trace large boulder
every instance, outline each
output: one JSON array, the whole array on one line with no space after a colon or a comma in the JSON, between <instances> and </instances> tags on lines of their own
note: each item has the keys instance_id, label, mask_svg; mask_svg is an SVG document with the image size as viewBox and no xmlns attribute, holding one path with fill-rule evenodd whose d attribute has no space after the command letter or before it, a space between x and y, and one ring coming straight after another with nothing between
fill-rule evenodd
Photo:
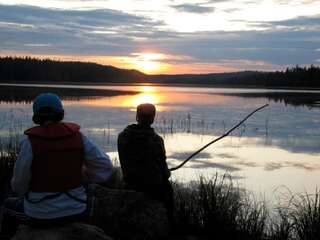
<instances>
[{"instance_id":1,"label":"large boulder","mask_svg":"<svg viewBox=\"0 0 320 240\"><path fill-rule=\"evenodd\" d=\"M113 240L104 234L103 230L95 226L79 223L68 224L63 226L48 228L38 228L32 227L25 225L21 225L12 240L86 240L90 239L99 240Z\"/></svg>"},{"instance_id":2,"label":"large boulder","mask_svg":"<svg viewBox=\"0 0 320 240\"><path fill-rule=\"evenodd\" d=\"M136 240L145 239L143 240L162 239L168 238L169 231L169 227L166 209L164 207L161 203L146 196L145 194L128 190L110 189L96 185L92 185L88 187L90 223L100 227L109 235L117 239Z\"/></svg>"}]
</instances>

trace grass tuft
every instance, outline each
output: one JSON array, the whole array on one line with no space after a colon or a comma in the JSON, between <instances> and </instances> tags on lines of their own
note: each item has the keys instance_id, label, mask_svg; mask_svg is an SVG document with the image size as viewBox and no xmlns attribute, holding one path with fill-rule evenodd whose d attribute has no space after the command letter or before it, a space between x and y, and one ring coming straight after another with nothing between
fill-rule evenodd
<instances>
[{"instance_id":1,"label":"grass tuft","mask_svg":"<svg viewBox=\"0 0 320 240\"><path fill-rule=\"evenodd\" d=\"M218 239L263 239L265 232L267 216L267 210L263 202L259 203L252 202L252 199L247 198L247 193L243 190L234 186L231 177L225 175L220 179L217 174L214 179L208 179L201 177L198 182L191 185L183 186L176 184L174 185L175 191L176 228L180 232L188 231L188 233L193 235L214 236Z\"/></svg>"}]
</instances>

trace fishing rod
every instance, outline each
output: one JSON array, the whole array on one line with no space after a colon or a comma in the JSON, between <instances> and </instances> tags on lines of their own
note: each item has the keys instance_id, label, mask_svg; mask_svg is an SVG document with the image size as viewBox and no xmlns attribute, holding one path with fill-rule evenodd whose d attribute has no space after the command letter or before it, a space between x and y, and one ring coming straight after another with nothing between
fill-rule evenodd
<instances>
[{"instance_id":1,"label":"fishing rod","mask_svg":"<svg viewBox=\"0 0 320 240\"><path fill-rule=\"evenodd\" d=\"M249 118L254 114L259 111L268 106L270 105L268 104L266 104L258 108L249 114L242 120L236 125L227 132L221 136L215 139L204 146L192 154L185 160L182 163L175 167L169 169L170 171L174 171L177 170L186 164L189 160L214 143L226 137L232 132L236 129L241 125Z\"/></svg>"}]
</instances>

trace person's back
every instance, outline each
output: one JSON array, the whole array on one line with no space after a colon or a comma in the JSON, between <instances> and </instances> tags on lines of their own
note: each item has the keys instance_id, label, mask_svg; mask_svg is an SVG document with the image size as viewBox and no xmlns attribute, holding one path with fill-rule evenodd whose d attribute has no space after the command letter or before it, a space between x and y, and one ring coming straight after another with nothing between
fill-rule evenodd
<instances>
[{"instance_id":1,"label":"person's back","mask_svg":"<svg viewBox=\"0 0 320 240\"><path fill-rule=\"evenodd\" d=\"M40 126L34 127L25 131L31 144L33 157L31 169L32 176L29 189L33 192L66 192L74 188L82 186L82 178L81 173L84 160L84 156L83 154L84 148L82 140L82 136L79 130L80 126L73 123L60 122L58 123L52 123Z\"/></svg>"},{"instance_id":2,"label":"person's back","mask_svg":"<svg viewBox=\"0 0 320 240\"><path fill-rule=\"evenodd\" d=\"M128 125L119 135L118 140L118 153L125 183L127 188L146 193L148 195L153 198L162 202L165 206L167 208L170 220L172 219L173 203L173 193L171 185L169 181L170 173L166 161L166 154L163 139L151 128L151 124L153 123L156 111L154 105L150 104L142 104L137 107L137 124Z\"/></svg>"},{"instance_id":3,"label":"person's back","mask_svg":"<svg viewBox=\"0 0 320 240\"><path fill-rule=\"evenodd\" d=\"M130 187L134 188L136 186L155 184L161 184L166 183L170 175L166 162L166 158L164 146L162 138L149 126L142 126L138 124L133 124L128 126L119 134L118 143L118 149L120 161L125 183Z\"/></svg>"}]
</instances>

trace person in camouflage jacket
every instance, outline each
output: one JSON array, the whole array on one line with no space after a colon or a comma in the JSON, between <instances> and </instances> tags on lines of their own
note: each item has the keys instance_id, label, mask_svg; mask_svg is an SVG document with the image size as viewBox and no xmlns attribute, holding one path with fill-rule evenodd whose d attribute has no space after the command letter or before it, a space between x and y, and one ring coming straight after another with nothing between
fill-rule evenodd
<instances>
[{"instance_id":1,"label":"person in camouflage jacket","mask_svg":"<svg viewBox=\"0 0 320 240\"><path fill-rule=\"evenodd\" d=\"M151 126L154 120L156 112L155 106L152 104L142 104L137 107L137 112L136 116L137 124L132 124L128 126L119 134L118 141L118 152L126 188L145 193L152 198L162 202L168 211L169 220L172 221L173 209L173 192L171 184L169 180L170 174L166 161L166 154L163 140L154 130Z\"/></svg>"}]
</instances>

